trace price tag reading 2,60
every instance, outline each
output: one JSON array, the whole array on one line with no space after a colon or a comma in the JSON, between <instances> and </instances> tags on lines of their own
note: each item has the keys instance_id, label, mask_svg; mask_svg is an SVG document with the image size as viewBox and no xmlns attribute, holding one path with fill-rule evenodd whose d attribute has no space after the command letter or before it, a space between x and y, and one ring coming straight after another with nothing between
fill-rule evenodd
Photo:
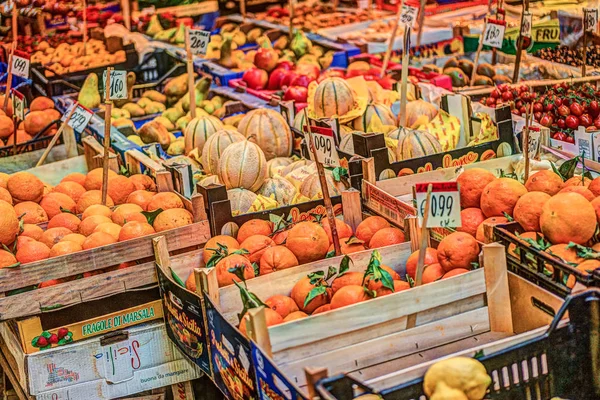
<instances>
[{"instance_id":1,"label":"price tag reading 2,60","mask_svg":"<svg viewBox=\"0 0 600 400\"><path fill-rule=\"evenodd\" d=\"M410 27L411 29L414 28L415 21L416 21L419 10L419 8L411 5L403 4L401 13L400 22Z\"/></svg>"},{"instance_id":2,"label":"price tag reading 2,60","mask_svg":"<svg viewBox=\"0 0 600 400\"><path fill-rule=\"evenodd\" d=\"M190 45L190 51L195 55L202 54L202 55L206 54L208 44L210 40L210 31L197 30L189 29Z\"/></svg>"},{"instance_id":3,"label":"price tag reading 2,60","mask_svg":"<svg viewBox=\"0 0 600 400\"><path fill-rule=\"evenodd\" d=\"M127 85L127 80L126 76L128 71L122 70L111 70L110 85L110 90L109 97L111 100L126 99L128 90ZM103 76L103 85L106 89L106 71L104 71Z\"/></svg>"},{"instance_id":4,"label":"price tag reading 2,60","mask_svg":"<svg viewBox=\"0 0 600 400\"><path fill-rule=\"evenodd\" d=\"M446 227L454 228L462 226L460 210L460 196L457 182L435 182L430 184L432 185L432 189L430 201L429 214L427 220L427 228ZM420 183L415 185L416 200L419 220L422 225L426 202L428 183Z\"/></svg>"},{"instance_id":5,"label":"price tag reading 2,60","mask_svg":"<svg viewBox=\"0 0 600 400\"><path fill-rule=\"evenodd\" d=\"M323 127L311 126L312 137L317 157L317 161L327 167L339 167L340 165L339 158L335 144L333 129ZM304 128L304 132L308 132L308 128L305 124Z\"/></svg>"},{"instance_id":6,"label":"price tag reading 2,60","mask_svg":"<svg viewBox=\"0 0 600 400\"><path fill-rule=\"evenodd\" d=\"M488 46L498 48L502 48L503 40L506 27L506 22L504 21L494 20L488 19L485 30L482 37L483 39L483 44Z\"/></svg>"},{"instance_id":7,"label":"price tag reading 2,60","mask_svg":"<svg viewBox=\"0 0 600 400\"><path fill-rule=\"evenodd\" d=\"M78 103L73 103L69 108L63 116L62 120L66 119L66 118L70 113L73 107L77 107L76 108L71 117L67 123L72 129L81 134L88 124L93 115L92 111Z\"/></svg>"},{"instance_id":8,"label":"price tag reading 2,60","mask_svg":"<svg viewBox=\"0 0 600 400\"><path fill-rule=\"evenodd\" d=\"M24 78L29 78L30 61L29 59L15 55L12 55L12 74Z\"/></svg>"}]
</instances>

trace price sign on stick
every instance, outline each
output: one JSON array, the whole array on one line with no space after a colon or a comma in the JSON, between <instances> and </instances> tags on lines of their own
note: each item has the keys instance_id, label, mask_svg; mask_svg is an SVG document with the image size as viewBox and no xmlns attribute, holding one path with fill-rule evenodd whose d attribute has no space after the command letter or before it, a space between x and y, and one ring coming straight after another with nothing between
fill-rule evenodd
<instances>
[{"instance_id":1,"label":"price sign on stick","mask_svg":"<svg viewBox=\"0 0 600 400\"><path fill-rule=\"evenodd\" d=\"M403 4L401 13L400 22L409 27L413 28L418 15L419 9L418 7L405 4Z\"/></svg>"},{"instance_id":2,"label":"price sign on stick","mask_svg":"<svg viewBox=\"0 0 600 400\"><path fill-rule=\"evenodd\" d=\"M531 12L527 11L524 11L522 24L521 27L521 36L530 38L532 34L532 16Z\"/></svg>"},{"instance_id":3,"label":"price sign on stick","mask_svg":"<svg viewBox=\"0 0 600 400\"><path fill-rule=\"evenodd\" d=\"M189 29L190 41L190 50L194 55L202 54L202 55L206 54L207 50L208 43L210 42L210 32L208 31Z\"/></svg>"},{"instance_id":4,"label":"price sign on stick","mask_svg":"<svg viewBox=\"0 0 600 400\"><path fill-rule=\"evenodd\" d=\"M74 107L76 107L70 118L67 122L68 126L69 126L78 133L82 133L88 124L93 115L92 111L78 103L73 103L68 109L66 113L63 116L61 120L64 121L71 112Z\"/></svg>"},{"instance_id":5,"label":"price sign on stick","mask_svg":"<svg viewBox=\"0 0 600 400\"><path fill-rule=\"evenodd\" d=\"M24 57L19 56L15 54L12 57L12 73L17 76L24 78L28 78L29 74L30 60Z\"/></svg>"},{"instance_id":6,"label":"price sign on stick","mask_svg":"<svg viewBox=\"0 0 600 400\"><path fill-rule=\"evenodd\" d=\"M596 32L597 28L598 20L598 9L592 8L584 8L584 20L585 30L589 32Z\"/></svg>"},{"instance_id":7,"label":"price sign on stick","mask_svg":"<svg viewBox=\"0 0 600 400\"><path fill-rule=\"evenodd\" d=\"M419 220L422 225L427 193L428 184L432 185L431 197L429 210L429 214L427 219L426 228L443 227L459 227L462 225L460 211L460 197L457 182L437 182L433 183L420 183L415 185L416 200Z\"/></svg>"},{"instance_id":8,"label":"price sign on stick","mask_svg":"<svg viewBox=\"0 0 600 400\"><path fill-rule=\"evenodd\" d=\"M315 126L310 126L313 139L313 143L316 151L317 161L327 167L339 167L340 163L339 158L335 144L333 129ZM304 132L308 132L308 128L305 124L303 128Z\"/></svg>"},{"instance_id":9,"label":"price sign on stick","mask_svg":"<svg viewBox=\"0 0 600 400\"><path fill-rule=\"evenodd\" d=\"M18 119L22 121L24 120L24 112L25 104L24 95L16 90L12 89L11 92L14 112Z\"/></svg>"},{"instance_id":10,"label":"price sign on stick","mask_svg":"<svg viewBox=\"0 0 600 400\"><path fill-rule=\"evenodd\" d=\"M502 48L502 46L506 25L505 21L500 21L496 20L488 19L485 30L483 33L483 44L488 46L498 48Z\"/></svg>"},{"instance_id":11,"label":"price sign on stick","mask_svg":"<svg viewBox=\"0 0 600 400\"><path fill-rule=\"evenodd\" d=\"M127 71L123 70L111 70L110 83L110 90L109 94L110 100L126 99L127 97ZM104 71L103 76L103 84L106 91L106 71Z\"/></svg>"}]
</instances>

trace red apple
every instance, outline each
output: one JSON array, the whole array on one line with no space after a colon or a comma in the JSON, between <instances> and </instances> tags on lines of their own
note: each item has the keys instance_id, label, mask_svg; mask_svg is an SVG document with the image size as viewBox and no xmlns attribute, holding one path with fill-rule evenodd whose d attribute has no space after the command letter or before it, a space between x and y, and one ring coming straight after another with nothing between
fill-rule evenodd
<instances>
[{"instance_id":1,"label":"red apple","mask_svg":"<svg viewBox=\"0 0 600 400\"><path fill-rule=\"evenodd\" d=\"M304 103L307 102L308 91L306 87L300 86L291 86L285 91L283 99L287 101L288 100L293 100L300 103Z\"/></svg>"},{"instance_id":2,"label":"red apple","mask_svg":"<svg viewBox=\"0 0 600 400\"><path fill-rule=\"evenodd\" d=\"M294 69L294 63L291 63L293 62L286 60L285 60L278 62L276 68L279 69L291 70Z\"/></svg>"},{"instance_id":3,"label":"red apple","mask_svg":"<svg viewBox=\"0 0 600 400\"><path fill-rule=\"evenodd\" d=\"M242 78L249 88L254 89L261 90L265 88L268 82L268 75L266 71L261 69L255 68L251 68L245 72Z\"/></svg>"},{"instance_id":4,"label":"red apple","mask_svg":"<svg viewBox=\"0 0 600 400\"><path fill-rule=\"evenodd\" d=\"M359 76L363 76L367 74L368 72L368 71L356 69L352 69L347 72L346 77L349 78Z\"/></svg>"},{"instance_id":5,"label":"red apple","mask_svg":"<svg viewBox=\"0 0 600 400\"><path fill-rule=\"evenodd\" d=\"M275 70L271 72L268 83L268 89L271 90L279 90L281 87L281 83L283 78L288 74L288 70L279 67L275 69Z\"/></svg>"},{"instance_id":6,"label":"red apple","mask_svg":"<svg viewBox=\"0 0 600 400\"><path fill-rule=\"evenodd\" d=\"M269 72L273 70L277 65L279 59L279 55L277 53L274 49L264 48L260 48L256 53L254 59L254 63L256 67L265 70Z\"/></svg>"},{"instance_id":7,"label":"red apple","mask_svg":"<svg viewBox=\"0 0 600 400\"><path fill-rule=\"evenodd\" d=\"M299 75L294 71L287 71L286 75L282 78L280 87L290 86L291 82Z\"/></svg>"},{"instance_id":8,"label":"red apple","mask_svg":"<svg viewBox=\"0 0 600 400\"><path fill-rule=\"evenodd\" d=\"M311 82L315 80L313 77L310 77L306 75L298 75L292 82L291 80L290 86L302 86L307 88L310 83Z\"/></svg>"},{"instance_id":9,"label":"red apple","mask_svg":"<svg viewBox=\"0 0 600 400\"><path fill-rule=\"evenodd\" d=\"M301 63L296 66L296 73L299 75L307 75L313 77L313 79L317 79L317 78L320 74L320 70L316 65L312 64L305 63Z\"/></svg>"}]
</instances>

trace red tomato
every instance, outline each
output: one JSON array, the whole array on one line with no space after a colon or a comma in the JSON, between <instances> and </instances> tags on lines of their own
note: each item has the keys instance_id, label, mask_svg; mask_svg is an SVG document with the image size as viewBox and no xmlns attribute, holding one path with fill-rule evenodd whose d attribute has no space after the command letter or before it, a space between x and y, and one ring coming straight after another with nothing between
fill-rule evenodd
<instances>
[{"instance_id":1,"label":"red tomato","mask_svg":"<svg viewBox=\"0 0 600 400\"><path fill-rule=\"evenodd\" d=\"M538 102L535 102L533 106L533 111L537 113L538 112L543 112L543 107L542 103Z\"/></svg>"},{"instance_id":2,"label":"red tomato","mask_svg":"<svg viewBox=\"0 0 600 400\"><path fill-rule=\"evenodd\" d=\"M487 98L486 103L487 106L494 107L496 104L496 99L492 97L488 97L490 98Z\"/></svg>"},{"instance_id":3,"label":"red tomato","mask_svg":"<svg viewBox=\"0 0 600 400\"><path fill-rule=\"evenodd\" d=\"M587 128L593 124L593 120L591 116L589 114L585 113L580 117L580 124Z\"/></svg>"},{"instance_id":4,"label":"red tomato","mask_svg":"<svg viewBox=\"0 0 600 400\"><path fill-rule=\"evenodd\" d=\"M566 127L566 123L564 118L560 118L557 120L557 124L558 128L563 129L567 128Z\"/></svg>"},{"instance_id":5,"label":"red tomato","mask_svg":"<svg viewBox=\"0 0 600 400\"><path fill-rule=\"evenodd\" d=\"M572 129L577 129L577 128L579 125L579 120L576 116L572 115L570 115L566 117L565 121L567 128Z\"/></svg>"},{"instance_id":6,"label":"red tomato","mask_svg":"<svg viewBox=\"0 0 600 400\"><path fill-rule=\"evenodd\" d=\"M559 116L565 117L569 115L570 114L570 110L569 107L565 106L566 105L561 105L558 109L557 111Z\"/></svg>"},{"instance_id":7,"label":"red tomato","mask_svg":"<svg viewBox=\"0 0 600 400\"><path fill-rule=\"evenodd\" d=\"M496 99L501 97L501 94L499 90L494 88L490 94L490 98L491 97L495 99Z\"/></svg>"},{"instance_id":8,"label":"red tomato","mask_svg":"<svg viewBox=\"0 0 600 400\"><path fill-rule=\"evenodd\" d=\"M570 110L572 114L578 117L581 116L584 112L583 108L579 103L575 103L575 102L570 105Z\"/></svg>"},{"instance_id":9,"label":"red tomato","mask_svg":"<svg viewBox=\"0 0 600 400\"><path fill-rule=\"evenodd\" d=\"M550 127L553 123L553 117L549 114L544 114L541 119L540 122L541 125L546 127Z\"/></svg>"},{"instance_id":10,"label":"red tomato","mask_svg":"<svg viewBox=\"0 0 600 400\"><path fill-rule=\"evenodd\" d=\"M574 137L567 135L565 139L566 142L573 144L575 143Z\"/></svg>"},{"instance_id":11,"label":"red tomato","mask_svg":"<svg viewBox=\"0 0 600 400\"><path fill-rule=\"evenodd\" d=\"M502 100L507 101L512 100L514 98L512 93L510 91L506 91L502 93Z\"/></svg>"},{"instance_id":12,"label":"red tomato","mask_svg":"<svg viewBox=\"0 0 600 400\"><path fill-rule=\"evenodd\" d=\"M551 137L554 139L562 141L565 141L566 135L565 133L561 132L557 132Z\"/></svg>"}]
</instances>

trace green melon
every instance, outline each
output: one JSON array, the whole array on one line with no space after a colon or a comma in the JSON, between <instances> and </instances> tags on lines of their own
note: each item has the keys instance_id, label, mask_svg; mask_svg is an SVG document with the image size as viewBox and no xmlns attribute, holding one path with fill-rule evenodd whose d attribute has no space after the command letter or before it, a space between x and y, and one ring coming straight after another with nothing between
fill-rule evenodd
<instances>
[{"instance_id":1,"label":"green melon","mask_svg":"<svg viewBox=\"0 0 600 400\"><path fill-rule=\"evenodd\" d=\"M290 157L293 147L293 138L288 123L280 114L273 110L269 109L258 109L248 112L240 122L237 129L247 138L258 144L263 151L267 160L277 157Z\"/></svg>"},{"instance_id":2,"label":"green melon","mask_svg":"<svg viewBox=\"0 0 600 400\"><path fill-rule=\"evenodd\" d=\"M218 170L219 160L225 149L231 144L245 140L243 135L236 131L224 129L216 132L207 139L202 149L201 162L205 172L208 174L217 174Z\"/></svg>"},{"instance_id":3,"label":"green melon","mask_svg":"<svg viewBox=\"0 0 600 400\"><path fill-rule=\"evenodd\" d=\"M442 152L442 146L436 137L427 132L412 130L401 140L398 143L396 151L396 156L398 161L421 157Z\"/></svg>"},{"instance_id":4,"label":"green melon","mask_svg":"<svg viewBox=\"0 0 600 400\"><path fill-rule=\"evenodd\" d=\"M200 116L191 120L187 125L184 133L185 139L185 151L188 155L193 149L197 148L200 156L207 138L218 131L224 129L222 122L218 118L211 116Z\"/></svg>"}]
</instances>

